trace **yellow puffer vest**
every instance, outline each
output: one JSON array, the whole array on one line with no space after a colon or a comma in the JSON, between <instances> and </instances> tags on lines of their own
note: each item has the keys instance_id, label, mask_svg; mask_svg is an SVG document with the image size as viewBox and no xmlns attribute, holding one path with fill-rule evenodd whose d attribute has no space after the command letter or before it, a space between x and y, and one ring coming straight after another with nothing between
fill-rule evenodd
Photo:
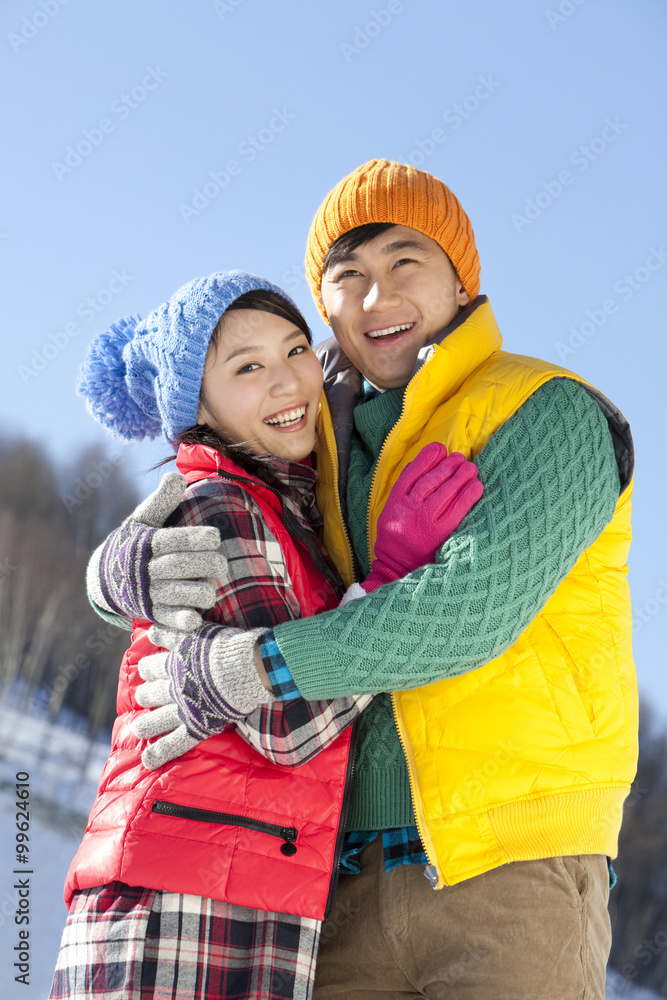
<instances>
[{"instance_id":1,"label":"yellow puffer vest","mask_svg":"<svg viewBox=\"0 0 667 1000\"><path fill-rule=\"evenodd\" d=\"M630 540L631 480L621 493L612 521L581 557L542 610L510 649L492 662L467 674L392 695L397 726L407 759L417 823L429 860L437 869L440 887L467 879L508 862L582 853L616 855L623 803L635 773L637 756L637 694L631 647L631 618L626 561ZM541 361L501 352L502 339L488 302L484 301L445 338L407 386L402 414L387 439L380 456L370 498L369 537L374 545L378 516L400 471L427 443L437 440L473 459L491 436L545 381L564 376L588 385L577 375ZM338 464L329 407L323 402L318 502L325 519L325 542L347 583L352 581L352 561L338 495ZM620 437L615 435L618 464L629 472L632 460ZM598 391L588 386L614 428L615 409Z\"/></svg>"}]
</instances>

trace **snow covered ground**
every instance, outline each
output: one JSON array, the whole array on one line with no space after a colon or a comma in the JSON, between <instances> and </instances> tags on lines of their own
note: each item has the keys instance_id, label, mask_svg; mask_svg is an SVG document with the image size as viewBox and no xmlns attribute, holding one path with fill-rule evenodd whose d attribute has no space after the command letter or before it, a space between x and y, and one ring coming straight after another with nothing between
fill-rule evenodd
<instances>
[{"instance_id":1,"label":"snow covered ground","mask_svg":"<svg viewBox=\"0 0 667 1000\"><path fill-rule=\"evenodd\" d=\"M608 971L605 995L605 1000L640 1000L660 1000L659 995L650 990L632 984L618 972L613 969L609 969Z\"/></svg>"},{"instance_id":2,"label":"snow covered ground","mask_svg":"<svg viewBox=\"0 0 667 1000\"><path fill-rule=\"evenodd\" d=\"M62 894L65 875L80 840L95 793L100 771L108 754L109 743L95 743L91 749L75 718L70 720L70 726L50 726L44 718L5 710L0 716L0 996L4 1000L44 1000L48 995L66 912ZM29 772L30 816L28 865L17 862L15 789L17 772ZM28 986L14 980L22 972L15 967L20 930L29 929L30 972ZM29 878L30 923L17 925L15 919L20 891L15 886Z\"/></svg>"},{"instance_id":3,"label":"snow covered ground","mask_svg":"<svg viewBox=\"0 0 667 1000\"><path fill-rule=\"evenodd\" d=\"M0 714L0 996L4 1000L44 1000L48 995L66 912L62 897L62 889L67 870L78 845L96 789L98 777L109 750L109 743L99 742L90 747L80 723L74 716L59 726L50 726L45 718L5 709ZM17 862L15 789L17 773L28 772L30 797L29 864ZM614 970L609 970L606 1000L659 1000L657 994L633 985ZM30 963L29 986L14 980L21 971L15 968L20 930L30 930L29 943ZM29 881L30 925L16 925L14 916L20 904L19 880Z\"/></svg>"}]
</instances>

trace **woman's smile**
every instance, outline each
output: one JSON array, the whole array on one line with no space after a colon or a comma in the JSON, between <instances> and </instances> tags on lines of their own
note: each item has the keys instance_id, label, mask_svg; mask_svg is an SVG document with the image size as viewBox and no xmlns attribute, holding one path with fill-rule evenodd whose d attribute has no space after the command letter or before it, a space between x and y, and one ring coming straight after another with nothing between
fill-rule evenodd
<instances>
[{"instance_id":1,"label":"woman's smile","mask_svg":"<svg viewBox=\"0 0 667 1000\"><path fill-rule=\"evenodd\" d=\"M264 422L274 429L280 432L299 430L304 428L307 423L306 416L308 408L308 403L301 403L285 409L269 417L265 418Z\"/></svg>"},{"instance_id":2,"label":"woman's smile","mask_svg":"<svg viewBox=\"0 0 667 1000\"><path fill-rule=\"evenodd\" d=\"M303 331L281 316L271 313L240 309L224 314L217 341L211 343L205 364L198 422L207 424L230 444L242 444L253 452L295 462L301 461L312 452L315 442L315 428L323 382L322 368Z\"/></svg>"}]
</instances>

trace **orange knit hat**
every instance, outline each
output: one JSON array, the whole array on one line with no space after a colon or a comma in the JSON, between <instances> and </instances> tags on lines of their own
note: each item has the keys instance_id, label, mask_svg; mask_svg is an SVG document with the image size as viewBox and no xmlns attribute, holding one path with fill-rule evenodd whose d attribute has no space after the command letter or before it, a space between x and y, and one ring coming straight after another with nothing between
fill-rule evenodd
<instances>
[{"instance_id":1,"label":"orange knit hat","mask_svg":"<svg viewBox=\"0 0 667 1000\"><path fill-rule=\"evenodd\" d=\"M372 160L359 167L341 181L328 195L317 212L309 232L305 262L307 278L317 305L324 319L328 322L320 294L323 264L327 253L335 241L348 231L364 224L389 222L410 227L434 239L446 253L471 300L478 296L480 264L471 223L455 195L437 178L412 166L384 160Z\"/></svg>"}]
</instances>

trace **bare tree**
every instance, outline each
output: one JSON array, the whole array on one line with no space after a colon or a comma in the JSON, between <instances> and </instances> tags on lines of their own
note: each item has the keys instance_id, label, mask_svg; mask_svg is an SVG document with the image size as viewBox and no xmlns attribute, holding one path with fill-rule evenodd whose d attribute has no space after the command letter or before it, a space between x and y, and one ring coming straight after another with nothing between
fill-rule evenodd
<instances>
[{"instance_id":1,"label":"bare tree","mask_svg":"<svg viewBox=\"0 0 667 1000\"><path fill-rule=\"evenodd\" d=\"M644 705L641 713L639 765L637 775L626 803L616 866L618 870L618 884L610 894L610 907L613 929L613 940L610 962L628 981L646 986L667 998L667 734Z\"/></svg>"},{"instance_id":2,"label":"bare tree","mask_svg":"<svg viewBox=\"0 0 667 1000\"><path fill-rule=\"evenodd\" d=\"M66 705L87 719L91 739L103 728L109 728L115 715L115 692L120 658L129 641L129 633L102 622L89 606L85 591L85 567L91 550L112 527L116 526L137 502L136 490L126 471L123 452L108 453L99 444L86 449L65 469L57 469L44 449L34 442L20 439L0 441L0 461L4 470L0 484L0 704L14 697L22 708L38 700L47 705L53 721Z\"/></svg>"}]
</instances>

